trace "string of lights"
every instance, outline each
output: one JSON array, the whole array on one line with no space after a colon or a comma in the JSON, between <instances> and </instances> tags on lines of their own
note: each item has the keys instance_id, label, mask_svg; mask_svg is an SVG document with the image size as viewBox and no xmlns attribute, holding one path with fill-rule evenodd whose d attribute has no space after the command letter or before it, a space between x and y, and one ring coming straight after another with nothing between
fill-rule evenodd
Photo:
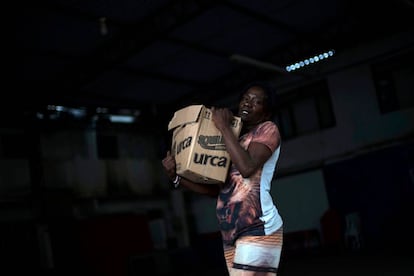
<instances>
[{"instance_id":1,"label":"string of lights","mask_svg":"<svg viewBox=\"0 0 414 276\"><path fill-rule=\"evenodd\" d=\"M285 68L287 72L291 72L302 68L309 65L316 63L331 57L334 55L335 51L333 50L329 50L329 51L322 53L306 59L296 62L286 66L286 68Z\"/></svg>"}]
</instances>

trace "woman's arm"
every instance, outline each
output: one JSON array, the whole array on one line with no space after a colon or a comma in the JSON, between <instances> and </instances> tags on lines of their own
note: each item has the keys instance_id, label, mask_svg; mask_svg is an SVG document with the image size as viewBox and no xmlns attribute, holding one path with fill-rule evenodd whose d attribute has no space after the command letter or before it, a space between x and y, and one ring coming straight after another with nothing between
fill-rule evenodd
<instances>
[{"instance_id":1,"label":"woman's arm","mask_svg":"<svg viewBox=\"0 0 414 276\"><path fill-rule=\"evenodd\" d=\"M251 142L247 150L243 149L239 143L238 138L234 134L230 126L231 120L233 119L233 115L230 110L222 108L212 108L213 120L216 126L222 134L226 147L226 149L230 156L232 161L240 172L243 177L248 177L251 175L269 159L272 153L270 149L266 145L259 143Z\"/></svg>"}]
</instances>

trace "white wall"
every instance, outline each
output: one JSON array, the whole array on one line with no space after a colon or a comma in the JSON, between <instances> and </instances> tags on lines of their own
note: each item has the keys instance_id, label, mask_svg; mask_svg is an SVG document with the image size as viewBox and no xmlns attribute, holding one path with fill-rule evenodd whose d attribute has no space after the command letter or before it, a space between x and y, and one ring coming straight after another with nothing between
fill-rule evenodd
<instances>
[{"instance_id":1,"label":"white wall","mask_svg":"<svg viewBox=\"0 0 414 276\"><path fill-rule=\"evenodd\" d=\"M286 233L298 231L315 229L320 231L320 220L325 211L327 211L329 207L323 175L320 170L315 170L295 175L283 177L277 177L273 180L271 193L277 207L284 221L284 232ZM215 199L200 195L193 195L190 204L190 210L187 211L194 216L196 229L199 234L215 232L219 230L215 211L216 203Z\"/></svg>"},{"instance_id":2,"label":"white wall","mask_svg":"<svg viewBox=\"0 0 414 276\"><path fill-rule=\"evenodd\" d=\"M271 193L274 199L276 205L284 221L284 232L286 233L305 230L316 229L320 232L320 220L325 211L328 210L329 206L322 172L319 169L290 176L282 177L284 178L277 177L273 180Z\"/></svg>"}]
</instances>

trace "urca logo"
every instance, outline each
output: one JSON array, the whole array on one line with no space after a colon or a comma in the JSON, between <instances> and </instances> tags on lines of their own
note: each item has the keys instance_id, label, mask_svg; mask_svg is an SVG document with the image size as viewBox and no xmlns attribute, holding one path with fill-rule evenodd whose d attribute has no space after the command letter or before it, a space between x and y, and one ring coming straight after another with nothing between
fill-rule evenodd
<instances>
[{"instance_id":1,"label":"urca logo","mask_svg":"<svg viewBox=\"0 0 414 276\"><path fill-rule=\"evenodd\" d=\"M188 136L190 137L185 138L183 141L179 142L176 148L176 154L178 154L183 150L186 148L190 147L191 146L192 138L193 140L192 136Z\"/></svg>"},{"instance_id":2,"label":"urca logo","mask_svg":"<svg viewBox=\"0 0 414 276\"><path fill-rule=\"evenodd\" d=\"M205 153L200 154L198 153L194 153L194 155L193 162L196 164L206 165L210 165L216 167L226 167L227 165L228 159L224 156L219 156L209 155Z\"/></svg>"}]
</instances>

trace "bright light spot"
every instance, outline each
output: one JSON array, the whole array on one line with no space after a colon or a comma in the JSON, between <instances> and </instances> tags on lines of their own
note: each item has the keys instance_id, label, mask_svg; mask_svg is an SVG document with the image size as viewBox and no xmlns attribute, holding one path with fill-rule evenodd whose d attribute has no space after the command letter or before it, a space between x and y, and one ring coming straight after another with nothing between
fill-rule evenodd
<instances>
[{"instance_id":1,"label":"bright light spot","mask_svg":"<svg viewBox=\"0 0 414 276\"><path fill-rule=\"evenodd\" d=\"M135 117L134 116L122 115L110 115L109 118L110 121L114 123L133 123L135 121Z\"/></svg>"},{"instance_id":2,"label":"bright light spot","mask_svg":"<svg viewBox=\"0 0 414 276\"><path fill-rule=\"evenodd\" d=\"M312 57L299 61L296 62L286 66L286 69L288 72L293 71L300 68L300 67L304 67L323 60L333 56L335 52L334 50L329 50L329 51L321 53Z\"/></svg>"}]
</instances>

